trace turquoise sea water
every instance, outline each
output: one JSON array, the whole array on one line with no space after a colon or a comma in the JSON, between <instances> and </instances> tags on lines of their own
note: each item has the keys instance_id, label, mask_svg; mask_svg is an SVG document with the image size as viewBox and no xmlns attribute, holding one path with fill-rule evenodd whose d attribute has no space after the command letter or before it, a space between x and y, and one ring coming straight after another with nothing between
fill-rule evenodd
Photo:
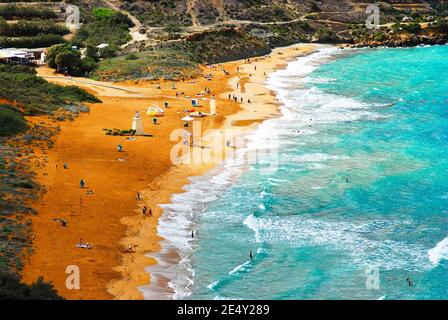
<instances>
[{"instance_id":1,"label":"turquoise sea water","mask_svg":"<svg viewBox=\"0 0 448 320\"><path fill-rule=\"evenodd\" d=\"M265 122L254 136L278 136L278 158L271 154L263 162L277 162L278 169L266 173L258 163L242 169L237 166L223 167L202 180L194 180L187 193L178 198L173 206L180 212L183 204L191 208L188 227L196 230L197 237L190 241L184 261L189 270L188 295L178 297L200 299L448 299L448 46L399 49L338 50L326 47L320 52L290 63L287 69L273 74L269 80L269 86L276 91L283 105L283 117ZM366 270L379 270L379 289L366 288ZM211 196L201 206L196 203L207 194ZM414 283L410 287L406 281L408 277ZM184 283L173 286L179 289ZM251 249L254 257L249 259Z\"/></svg>"}]
</instances>

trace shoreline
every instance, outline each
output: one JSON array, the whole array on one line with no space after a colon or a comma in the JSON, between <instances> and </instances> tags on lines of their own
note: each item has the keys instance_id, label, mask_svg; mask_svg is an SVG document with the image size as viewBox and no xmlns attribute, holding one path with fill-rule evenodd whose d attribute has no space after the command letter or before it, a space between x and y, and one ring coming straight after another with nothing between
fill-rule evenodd
<instances>
[{"instance_id":1,"label":"shoreline","mask_svg":"<svg viewBox=\"0 0 448 320\"><path fill-rule=\"evenodd\" d=\"M227 68L230 64L244 69L246 76L234 77L228 81L233 90L222 94L221 98L225 99L228 94L239 96L249 91L252 96L263 97L248 103L243 103L240 111L227 116L223 124L219 129L220 131L237 127L243 130L243 135L246 136L255 131L259 124L266 120L281 116L280 105L276 98L275 92L268 88L266 82L269 74L286 67L288 63L298 57L308 55L317 51L318 45L300 44L287 47L274 49L270 55L251 59L252 63L245 63L241 60L223 64ZM127 225L128 235L121 243L125 246L137 245L145 251L144 256L151 259L151 263L144 262L148 259L133 256L133 259L125 259L125 263L116 270L122 271L122 279L112 281L108 287L108 291L120 299L135 299L138 297L130 294L136 286L146 299L165 299L177 297L169 278L166 274L171 272L166 270L174 267L181 261L186 260L168 240L159 235L156 251L152 246L148 245L150 238L142 236L147 228L144 223L138 223L131 217L124 217L121 222ZM159 177L146 189L140 191L147 199L144 203L149 206L162 208L162 212L155 229L151 229L151 233L159 234L160 221L166 213L167 207L173 204L173 197L187 193L188 187L197 179L203 179L222 164L221 162L211 166L207 165L193 166L173 167L163 176ZM141 283L147 273L151 279L149 283ZM164 181L176 181L175 186L168 186ZM192 230L188 229L184 235L186 239ZM141 239L136 239L135 234L140 234ZM236 86L237 82L241 84L237 90ZM159 187L158 191L154 192L155 186ZM163 195L159 194L162 186Z\"/></svg>"},{"instance_id":2,"label":"shoreline","mask_svg":"<svg viewBox=\"0 0 448 320\"><path fill-rule=\"evenodd\" d=\"M232 71L230 78L218 70L210 70L214 79L210 82L203 78L194 79L186 83L176 82L177 90L185 92L185 97L177 100L169 83L165 81L114 83L117 88L109 87L110 83L78 83L79 86L97 94L103 103L89 106L91 110L88 115L81 115L73 122L56 123L62 130L56 135L54 148L36 152L47 159L46 167L35 168L38 182L45 187L47 193L33 206L40 213L32 218L34 252L22 272L24 282L31 283L40 275L47 281L52 281L61 295L68 299L143 299L143 294L138 288L154 281L144 268L154 265L154 259L145 255L160 251L161 237L157 234L158 222L163 210L157 204L169 203L172 195L184 192L183 187L189 183L189 177L202 175L213 168L214 164L195 166L173 166L169 158L169 151L176 143L167 142L170 132L181 127L179 112L190 104L190 98L207 86L216 94L218 116L201 118L203 129L234 127L243 128L250 131L259 123L271 117L278 116L278 105L272 92L264 86L265 76L261 75L264 63L272 70L283 67L288 60L304 54L313 52L316 45L303 44L274 50L269 56L250 59L258 65L258 72L251 77L241 77L242 92L233 91L238 77L233 71L240 65L251 68L252 65L237 61L221 64L227 69ZM137 137L136 141L130 141L123 137L105 136L103 128L116 128L127 129L135 112L155 104L162 106L164 101L169 101L171 105L159 126L153 126L149 118L143 118L144 125L154 136L149 138ZM72 265L79 266L81 275L81 290L69 290L65 287L66 267ZM49 78L54 75L50 69L40 68L40 76L48 76L48 81L70 86L73 82L63 77ZM249 90L252 100L251 104L241 104L228 100L229 89L239 97ZM86 195L84 189L80 189L78 183L81 178L85 179L88 187L95 191L93 195ZM93 244L93 250L85 250L74 247L81 239ZM144 204L153 209L153 217L142 217L141 209ZM64 228L54 222L55 217L68 220L68 227ZM258 99L265 100L268 112L260 113ZM118 154L116 150L117 142L124 145L125 154ZM135 252L126 253L122 250L130 245L136 245ZM140 190L145 201L136 201L135 193ZM139 95L123 93L122 88L138 91ZM160 286L165 288L169 284L160 278ZM63 171L62 164L69 163L69 169ZM162 84L162 89L154 88L157 83ZM204 73L210 71L204 67ZM173 262L177 258L173 253Z\"/></svg>"}]
</instances>

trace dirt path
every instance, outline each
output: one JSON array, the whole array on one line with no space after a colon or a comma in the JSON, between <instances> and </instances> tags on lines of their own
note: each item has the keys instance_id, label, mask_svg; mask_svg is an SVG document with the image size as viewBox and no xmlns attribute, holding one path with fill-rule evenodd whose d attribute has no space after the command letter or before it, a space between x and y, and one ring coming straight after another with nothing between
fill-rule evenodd
<instances>
[{"instance_id":1,"label":"dirt path","mask_svg":"<svg viewBox=\"0 0 448 320\"><path fill-rule=\"evenodd\" d=\"M187 0L187 11L190 15L192 19L192 22L193 26L198 27L196 26L201 26L201 25L197 17L195 10L196 0Z\"/></svg>"},{"instance_id":2,"label":"dirt path","mask_svg":"<svg viewBox=\"0 0 448 320\"><path fill-rule=\"evenodd\" d=\"M138 42L147 41L148 37L146 33L139 33L142 28L142 24L139 20L138 18L137 18L127 11L120 9L120 8L119 4L115 3L118 2L113 0L111 1L105 1L111 8L124 14L128 16L135 26L129 29L132 40L122 45L121 48L125 48L133 44Z\"/></svg>"}]
</instances>

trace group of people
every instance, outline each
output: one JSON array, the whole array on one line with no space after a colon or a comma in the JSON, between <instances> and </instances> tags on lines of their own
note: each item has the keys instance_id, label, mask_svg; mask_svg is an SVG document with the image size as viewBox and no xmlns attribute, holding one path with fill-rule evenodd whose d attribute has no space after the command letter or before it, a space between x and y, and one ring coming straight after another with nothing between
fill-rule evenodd
<instances>
[{"instance_id":1,"label":"group of people","mask_svg":"<svg viewBox=\"0 0 448 320\"><path fill-rule=\"evenodd\" d=\"M238 102L238 97L234 94L229 94L228 97L229 100L234 100L234 102ZM244 98L242 97L240 97L240 103L243 103L244 102ZM251 103L251 99L247 99L247 103L251 104L249 103Z\"/></svg>"}]
</instances>

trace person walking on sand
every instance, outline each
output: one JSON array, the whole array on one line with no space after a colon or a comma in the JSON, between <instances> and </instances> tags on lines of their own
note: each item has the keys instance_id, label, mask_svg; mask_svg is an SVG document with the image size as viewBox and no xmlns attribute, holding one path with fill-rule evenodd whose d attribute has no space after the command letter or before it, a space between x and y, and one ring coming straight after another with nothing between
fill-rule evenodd
<instances>
[{"instance_id":1,"label":"person walking on sand","mask_svg":"<svg viewBox=\"0 0 448 320\"><path fill-rule=\"evenodd\" d=\"M151 218L153 214L152 215L152 210L150 207L149 210L148 214Z\"/></svg>"},{"instance_id":2,"label":"person walking on sand","mask_svg":"<svg viewBox=\"0 0 448 320\"><path fill-rule=\"evenodd\" d=\"M141 199L141 195L138 191L136 194L136 198L139 202Z\"/></svg>"},{"instance_id":3,"label":"person walking on sand","mask_svg":"<svg viewBox=\"0 0 448 320\"><path fill-rule=\"evenodd\" d=\"M80 188L84 188L85 187L85 183L84 179L81 179L80 182Z\"/></svg>"},{"instance_id":4,"label":"person walking on sand","mask_svg":"<svg viewBox=\"0 0 448 320\"><path fill-rule=\"evenodd\" d=\"M191 237L194 238L195 237L194 234L194 230L192 230L191 233Z\"/></svg>"},{"instance_id":5,"label":"person walking on sand","mask_svg":"<svg viewBox=\"0 0 448 320\"><path fill-rule=\"evenodd\" d=\"M147 210L148 209L145 205L142 209L142 212L144 216L146 216Z\"/></svg>"},{"instance_id":6,"label":"person walking on sand","mask_svg":"<svg viewBox=\"0 0 448 320\"><path fill-rule=\"evenodd\" d=\"M118 152L122 152L123 148L122 144L118 144L117 148Z\"/></svg>"},{"instance_id":7,"label":"person walking on sand","mask_svg":"<svg viewBox=\"0 0 448 320\"><path fill-rule=\"evenodd\" d=\"M168 108L169 103L166 101L164 103L165 108Z\"/></svg>"}]
</instances>

